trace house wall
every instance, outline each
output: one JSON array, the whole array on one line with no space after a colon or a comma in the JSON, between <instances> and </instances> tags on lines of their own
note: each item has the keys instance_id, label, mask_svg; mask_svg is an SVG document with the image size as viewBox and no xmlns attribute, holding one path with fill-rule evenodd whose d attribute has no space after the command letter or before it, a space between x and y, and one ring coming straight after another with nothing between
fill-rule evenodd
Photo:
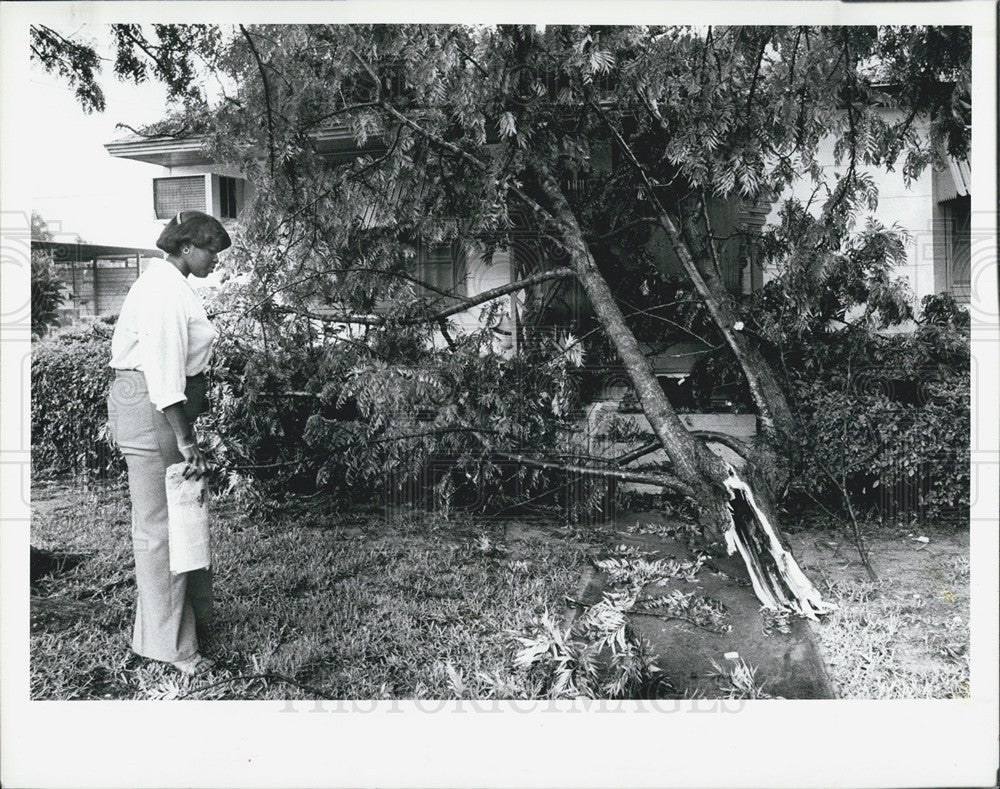
<instances>
[{"instance_id":1,"label":"house wall","mask_svg":"<svg viewBox=\"0 0 1000 789\"><path fill-rule=\"evenodd\" d=\"M908 234L905 242L906 262L896 268L897 275L906 278L913 292L916 306L924 296L936 293L934 271L935 247L934 221L935 207L932 167L927 167L909 186L905 182L900 168L893 172L888 172L883 169L860 167L861 172L870 174L878 188L879 200L877 210L857 218L856 227L862 229L869 215L889 228L897 224ZM827 138L820 143L817 160L822 163L826 184L832 191L836 174L843 174L847 168L847 163L834 164L834 138ZM803 178L776 200L768 217L768 224L777 224L780 206L791 196L807 204L816 186L810 179ZM820 214L826 193L821 188L809 210L816 216ZM775 277L774 269L764 269L764 283Z\"/></svg>"}]
</instances>

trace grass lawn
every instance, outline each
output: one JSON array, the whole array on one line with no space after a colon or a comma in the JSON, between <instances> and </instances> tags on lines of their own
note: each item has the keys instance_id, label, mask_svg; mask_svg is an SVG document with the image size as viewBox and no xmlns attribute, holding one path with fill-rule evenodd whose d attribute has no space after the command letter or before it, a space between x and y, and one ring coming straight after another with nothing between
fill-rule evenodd
<instances>
[{"instance_id":1,"label":"grass lawn","mask_svg":"<svg viewBox=\"0 0 1000 789\"><path fill-rule=\"evenodd\" d=\"M213 517L216 626L207 651L219 661L212 672L190 681L167 665L139 659L127 647L134 613L134 589L127 489L119 485L94 485L84 489L52 482L33 487L32 545L64 557L60 567L33 582L31 601L31 696L35 699L137 699L160 698L280 699L328 697L347 699L410 698L454 698L474 687L476 697L524 697L532 688L512 672L515 638L543 611L560 612L578 589L595 545L558 524L448 522L427 513L373 509L368 513L318 514L305 508L267 517L249 516L227 502L218 502Z\"/></svg>"},{"instance_id":2,"label":"grass lawn","mask_svg":"<svg viewBox=\"0 0 1000 789\"><path fill-rule=\"evenodd\" d=\"M886 527L872 530L868 538L869 553L879 580L872 582L863 569L853 545L845 536L828 532L802 532L789 536L793 551L818 588L840 608L813 627L831 679L840 697L861 699L958 698L969 697L969 613L970 571L968 530L944 526Z\"/></svg>"},{"instance_id":3,"label":"grass lawn","mask_svg":"<svg viewBox=\"0 0 1000 789\"><path fill-rule=\"evenodd\" d=\"M597 557L607 555L617 540L613 531L575 530L555 521L491 522L405 510L355 509L339 514L308 506L251 516L230 501L216 501L213 518L216 626L206 652L219 661L210 673L194 679L183 678L171 667L136 657L129 648L135 596L127 489L116 484L78 487L52 481L33 486L31 543L56 559L31 585L31 695L33 699L289 699L544 698L544 673L516 663L517 637L536 633L539 619L558 624L568 598L577 599ZM869 547L880 581L867 580L852 544L839 533L814 529L789 534L790 545L805 573L841 607L813 629L831 678L840 698L945 698L969 696L969 530L940 529L885 529L870 535Z\"/></svg>"}]
</instances>

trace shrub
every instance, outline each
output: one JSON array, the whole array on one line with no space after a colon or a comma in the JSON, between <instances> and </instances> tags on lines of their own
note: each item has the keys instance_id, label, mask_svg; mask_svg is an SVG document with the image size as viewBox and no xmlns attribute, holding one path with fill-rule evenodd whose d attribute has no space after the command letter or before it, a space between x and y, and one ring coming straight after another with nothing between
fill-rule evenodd
<instances>
[{"instance_id":1,"label":"shrub","mask_svg":"<svg viewBox=\"0 0 1000 789\"><path fill-rule=\"evenodd\" d=\"M122 474L124 466L123 460L107 438L107 399L112 373L108 366L112 326L109 319L57 332L32 345L31 389L32 471L36 476L67 474L100 477Z\"/></svg>"},{"instance_id":2,"label":"shrub","mask_svg":"<svg viewBox=\"0 0 1000 789\"><path fill-rule=\"evenodd\" d=\"M877 514L882 518L916 520L965 519L969 500L968 444L969 428L968 375L957 374L950 379L927 385L928 401L917 404L895 401L891 386L875 392L860 392L846 379L801 383L798 394L803 407L802 466L792 488L814 499Z\"/></svg>"},{"instance_id":3,"label":"shrub","mask_svg":"<svg viewBox=\"0 0 1000 789\"><path fill-rule=\"evenodd\" d=\"M56 273L50 256L39 252L31 252L31 333L38 337L44 336L49 329L58 323L58 310L64 296L64 286Z\"/></svg>"},{"instance_id":4,"label":"shrub","mask_svg":"<svg viewBox=\"0 0 1000 789\"><path fill-rule=\"evenodd\" d=\"M969 318L948 295L925 297L922 322L914 333L888 336L845 334L824 348L829 360L839 359L838 365L825 365L819 374L796 377L794 385L802 423L800 453L801 467L792 489L813 500L832 502L889 519L967 521L970 485L968 460L970 423Z\"/></svg>"}]
</instances>

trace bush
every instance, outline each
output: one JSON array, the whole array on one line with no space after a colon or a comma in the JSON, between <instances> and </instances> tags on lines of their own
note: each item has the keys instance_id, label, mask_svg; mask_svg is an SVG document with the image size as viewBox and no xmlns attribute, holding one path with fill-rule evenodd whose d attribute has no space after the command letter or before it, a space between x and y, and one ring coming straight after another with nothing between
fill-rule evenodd
<instances>
[{"instance_id":1,"label":"bush","mask_svg":"<svg viewBox=\"0 0 1000 789\"><path fill-rule=\"evenodd\" d=\"M840 359L838 366L824 366L820 374L797 377L794 384L802 423L800 454L802 464L792 489L811 499L852 507L857 513L876 513L882 519L923 521L940 520L967 522L970 485L968 457L970 425L969 318L948 295L926 297L923 303L923 322L913 334L842 336L825 348L828 359Z\"/></svg>"},{"instance_id":2,"label":"bush","mask_svg":"<svg viewBox=\"0 0 1000 789\"><path fill-rule=\"evenodd\" d=\"M894 400L891 387L875 392L860 392L846 380L802 383L798 394L803 407L802 467L792 489L807 494L810 499L850 506L860 512L876 512L880 518L915 520L966 519L969 500L968 441L969 429L968 376L956 375L950 380L929 385L927 403L911 404Z\"/></svg>"},{"instance_id":3,"label":"bush","mask_svg":"<svg viewBox=\"0 0 1000 789\"><path fill-rule=\"evenodd\" d=\"M107 399L112 373L108 366L113 328L108 318L85 326L61 331L35 343L32 348L31 389L32 474L41 476L66 474L96 477L116 476L124 472L123 459L107 438Z\"/></svg>"},{"instance_id":4,"label":"bush","mask_svg":"<svg viewBox=\"0 0 1000 789\"><path fill-rule=\"evenodd\" d=\"M50 256L37 252L31 252L31 332L37 337L43 337L48 330L58 324L58 311L64 296L64 286L56 273Z\"/></svg>"}]
</instances>

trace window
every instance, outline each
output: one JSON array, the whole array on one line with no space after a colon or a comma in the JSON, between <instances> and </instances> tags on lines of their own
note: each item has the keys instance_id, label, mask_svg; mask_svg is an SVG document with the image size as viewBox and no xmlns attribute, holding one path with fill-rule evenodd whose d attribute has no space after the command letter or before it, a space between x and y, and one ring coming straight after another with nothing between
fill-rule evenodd
<instances>
[{"instance_id":1,"label":"window","mask_svg":"<svg viewBox=\"0 0 1000 789\"><path fill-rule=\"evenodd\" d=\"M180 211L194 210L206 211L206 184L204 175L158 178L153 178L154 204L155 215L157 219L170 219Z\"/></svg>"},{"instance_id":2,"label":"window","mask_svg":"<svg viewBox=\"0 0 1000 789\"><path fill-rule=\"evenodd\" d=\"M944 281L938 289L950 292L958 303L969 303L971 291L971 279L970 270L971 258L970 241L971 197L967 195L941 203L944 236L943 241L944 263Z\"/></svg>"},{"instance_id":3,"label":"window","mask_svg":"<svg viewBox=\"0 0 1000 789\"><path fill-rule=\"evenodd\" d=\"M968 162L948 159L945 166L932 170L932 193L934 201L933 242L934 291L938 293L950 293L959 304L968 304L971 296L970 266L971 262L971 199L969 185L972 178Z\"/></svg>"},{"instance_id":4,"label":"window","mask_svg":"<svg viewBox=\"0 0 1000 789\"><path fill-rule=\"evenodd\" d=\"M237 210L238 206L237 195L238 179L225 176L219 176L220 216L221 219L235 219L237 216Z\"/></svg>"},{"instance_id":5,"label":"window","mask_svg":"<svg viewBox=\"0 0 1000 789\"><path fill-rule=\"evenodd\" d=\"M417 278L435 290L422 289L427 297L440 297L439 290L460 296L467 296L465 264L465 254L458 242L422 245L418 256L419 264Z\"/></svg>"}]
</instances>

